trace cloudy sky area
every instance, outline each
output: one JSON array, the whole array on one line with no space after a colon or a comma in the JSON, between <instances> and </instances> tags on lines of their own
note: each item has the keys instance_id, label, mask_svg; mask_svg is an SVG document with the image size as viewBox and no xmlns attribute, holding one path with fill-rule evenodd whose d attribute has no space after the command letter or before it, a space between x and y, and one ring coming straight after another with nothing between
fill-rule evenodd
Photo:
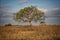
<instances>
[{"instance_id":1,"label":"cloudy sky area","mask_svg":"<svg viewBox=\"0 0 60 40\"><path fill-rule=\"evenodd\" d=\"M45 14L46 18L47 17L45 21L47 25L48 24L60 24L60 0L0 0L0 25L9 24L7 23L15 24L19 24L17 22L13 20L13 17L14 13L18 12L20 9L25 7L30 6L32 5L37 7L38 8L42 10L44 10ZM22 24L21 22L20 24Z\"/></svg>"}]
</instances>

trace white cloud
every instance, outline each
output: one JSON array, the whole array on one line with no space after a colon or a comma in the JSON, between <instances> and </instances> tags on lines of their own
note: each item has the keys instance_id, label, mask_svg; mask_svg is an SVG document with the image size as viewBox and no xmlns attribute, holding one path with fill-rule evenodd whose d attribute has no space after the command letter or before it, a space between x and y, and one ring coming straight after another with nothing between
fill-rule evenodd
<instances>
[{"instance_id":1,"label":"white cloud","mask_svg":"<svg viewBox=\"0 0 60 40\"><path fill-rule=\"evenodd\" d=\"M29 0L20 0L20 3L24 3L28 1Z\"/></svg>"},{"instance_id":2,"label":"white cloud","mask_svg":"<svg viewBox=\"0 0 60 40\"><path fill-rule=\"evenodd\" d=\"M38 10L40 10L44 12L48 11L46 10L48 9L38 8Z\"/></svg>"},{"instance_id":3,"label":"white cloud","mask_svg":"<svg viewBox=\"0 0 60 40\"><path fill-rule=\"evenodd\" d=\"M60 8L55 8L51 9L48 9L47 12L53 12L60 11Z\"/></svg>"},{"instance_id":4,"label":"white cloud","mask_svg":"<svg viewBox=\"0 0 60 40\"><path fill-rule=\"evenodd\" d=\"M60 8L55 8L51 9L48 9L46 12L47 15L60 15Z\"/></svg>"},{"instance_id":5,"label":"white cloud","mask_svg":"<svg viewBox=\"0 0 60 40\"><path fill-rule=\"evenodd\" d=\"M47 24L60 24L60 8L55 8L51 9L48 9L45 14L45 16L49 17L45 19L47 20L45 20Z\"/></svg>"},{"instance_id":6,"label":"white cloud","mask_svg":"<svg viewBox=\"0 0 60 40\"><path fill-rule=\"evenodd\" d=\"M60 13L60 8L56 8L50 9L38 8L40 10L46 13Z\"/></svg>"}]
</instances>

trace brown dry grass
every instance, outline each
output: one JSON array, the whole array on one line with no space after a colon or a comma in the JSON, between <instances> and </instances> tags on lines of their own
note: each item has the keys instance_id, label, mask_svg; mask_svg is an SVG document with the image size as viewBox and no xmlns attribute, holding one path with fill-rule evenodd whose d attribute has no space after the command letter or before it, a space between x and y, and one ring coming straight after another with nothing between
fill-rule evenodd
<instances>
[{"instance_id":1,"label":"brown dry grass","mask_svg":"<svg viewBox=\"0 0 60 40\"><path fill-rule=\"evenodd\" d=\"M60 25L47 25L35 26L18 26L14 25L16 26L1 26L0 29L0 40L60 40Z\"/></svg>"}]
</instances>

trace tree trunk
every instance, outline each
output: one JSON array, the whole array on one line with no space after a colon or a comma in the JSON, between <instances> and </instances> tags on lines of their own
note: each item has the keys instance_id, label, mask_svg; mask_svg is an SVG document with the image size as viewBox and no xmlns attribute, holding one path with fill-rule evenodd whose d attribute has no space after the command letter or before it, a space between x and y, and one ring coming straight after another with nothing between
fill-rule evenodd
<instances>
[{"instance_id":1,"label":"tree trunk","mask_svg":"<svg viewBox=\"0 0 60 40\"><path fill-rule=\"evenodd\" d=\"M31 27L32 25L31 21L30 20L29 23Z\"/></svg>"}]
</instances>

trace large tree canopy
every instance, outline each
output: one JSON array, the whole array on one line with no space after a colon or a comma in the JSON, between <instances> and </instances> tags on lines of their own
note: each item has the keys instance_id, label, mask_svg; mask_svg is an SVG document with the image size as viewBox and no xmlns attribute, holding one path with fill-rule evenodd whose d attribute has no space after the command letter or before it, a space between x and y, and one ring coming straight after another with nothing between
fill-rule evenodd
<instances>
[{"instance_id":1,"label":"large tree canopy","mask_svg":"<svg viewBox=\"0 0 60 40\"><path fill-rule=\"evenodd\" d=\"M18 21L22 22L20 21L25 22L30 22L31 23L33 21L37 22L38 20L40 23L44 23L45 17L44 16L44 12L40 10L39 10L34 6L29 6L31 7L26 7L22 9L17 12L14 18L17 22Z\"/></svg>"}]
</instances>

